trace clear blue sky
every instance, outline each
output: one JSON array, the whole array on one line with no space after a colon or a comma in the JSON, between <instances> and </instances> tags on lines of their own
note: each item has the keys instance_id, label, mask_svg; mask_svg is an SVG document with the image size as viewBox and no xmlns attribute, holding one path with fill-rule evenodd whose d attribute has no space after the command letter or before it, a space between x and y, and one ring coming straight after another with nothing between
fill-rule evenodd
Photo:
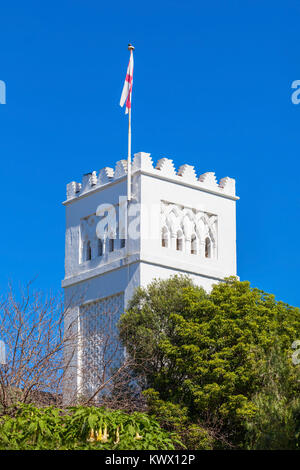
<instances>
[{"instance_id":1,"label":"clear blue sky","mask_svg":"<svg viewBox=\"0 0 300 470\"><path fill-rule=\"evenodd\" d=\"M183 1L121 1L107 2L91 0L13 1L1 4L0 53L0 78L7 84L7 105L0 105L1 205L0 258L0 288L5 290L8 279L22 283L36 276L35 287L58 290L64 273L64 209L61 203L65 198L65 184L72 180L80 181L83 173L109 165L126 156L127 136L127 120L118 104L128 60L127 42L132 41L136 47L133 104L133 153L140 151L150 152L155 160L164 156L173 158L177 167L184 163L195 165L198 174L213 170L219 178L227 175L236 178L239 200L237 207L238 272L241 278L293 305L300 305L299 270L299 157L300 106L291 103L291 83L300 77L299 29L300 25L300 2L289 0L283 2L263 0Z\"/></svg>"}]
</instances>

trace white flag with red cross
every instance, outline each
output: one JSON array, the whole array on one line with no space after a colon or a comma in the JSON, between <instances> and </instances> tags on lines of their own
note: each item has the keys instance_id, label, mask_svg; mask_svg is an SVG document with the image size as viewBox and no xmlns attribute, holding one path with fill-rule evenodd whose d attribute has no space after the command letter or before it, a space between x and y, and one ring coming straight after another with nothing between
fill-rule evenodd
<instances>
[{"instance_id":1,"label":"white flag with red cross","mask_svg":"<svg viewBox=\"0 0 300 470\"><path fill-rule=\"evenodd\" d=\"M130 54L129 64L128 65L127 72L124 84L120 101L120 106L123 107L126 100L126 108L125 113L126 115L131 108L131 106L132 86L133 82L133 64L134 66L133 57L133 49L132 47Z\"/></svg>"}]
</instances>

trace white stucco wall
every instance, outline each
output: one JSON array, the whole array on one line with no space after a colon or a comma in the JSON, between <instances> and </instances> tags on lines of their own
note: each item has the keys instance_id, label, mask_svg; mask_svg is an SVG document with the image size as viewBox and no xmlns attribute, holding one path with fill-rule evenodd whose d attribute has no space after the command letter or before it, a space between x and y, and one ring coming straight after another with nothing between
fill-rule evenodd
<instances>
[{"instance_id":1,"label":"white stucco wall","mask_svg":"<svg viewBox=\"0 0 300 470\"><path fill-rule=\"evenodd\" d=\"M220 279L230 275L236 275L236 234L235 201L227 198L200 190L146 175L141 175L141 201L147 208L152 206L158 210L162 200L171 202L189 208L202 210L217 215L218 221L217 257L213 259L208 259L172 249L162 247L160 225L159 219L152 217L150 221L153 238L148 239L149 225L149 219L148 214L142 214L141 227L141 257L149 262L153 261L155 264L196 274Z\"/></svg>"}]
</instances>

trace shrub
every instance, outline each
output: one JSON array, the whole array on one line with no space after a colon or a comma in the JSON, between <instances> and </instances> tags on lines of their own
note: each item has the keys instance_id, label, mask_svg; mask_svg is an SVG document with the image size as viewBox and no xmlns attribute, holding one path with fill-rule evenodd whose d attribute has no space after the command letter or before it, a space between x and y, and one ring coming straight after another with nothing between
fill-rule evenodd
<instances>
[{"instance_id":1,"label":"shrub","mask_svg":"<svg viewBox=\"0 0 300 470\"><path fill-rule=\"evenodd\" d=\"M39 450L50 449L60 450L68 449L127 450L172 450L178 441L177 437L162 429L156 420L145 413L136 412L131 414L102 408L79 406L63 410L52 407L39 409L31 405L24 405L20 404L14 416L4 415L0 420L0 449L7 449L22 450L35 449Z\"/></svg>"}]
</instances>

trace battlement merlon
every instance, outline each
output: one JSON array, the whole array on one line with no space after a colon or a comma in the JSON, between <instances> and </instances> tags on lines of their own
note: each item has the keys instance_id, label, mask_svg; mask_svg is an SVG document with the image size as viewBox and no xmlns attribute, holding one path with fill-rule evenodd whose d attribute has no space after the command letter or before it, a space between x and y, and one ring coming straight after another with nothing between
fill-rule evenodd
<instances>
[{"instance_id":1,"label":"battlement merlon","mask_svg":"<svg viewBox=\"0 0 300 470\"><path fill-rule=\"evenodd\" d=\"M207 172L197 176L194 166L186 164L180 166L177 172L172 160L167 158L163 158L159 159L155 168L150 153L139 152L134 155L132 166L132 174L139 172L155 177L163 179L180 184L186 185L191 187L235 200L239 199L235 193L235 179L228 177L224 177L217 181L214 172ZM67 184L67 200L62 204L66 204L77 199L86 194L97 190L102 189L118 180L123 179L127 176L127 160L123 159L116 162L115 169L108 167L101 169L98 174L94 171L83 176L82 183L78 183L73 181Z\"/></svg>"}]
</instances>

